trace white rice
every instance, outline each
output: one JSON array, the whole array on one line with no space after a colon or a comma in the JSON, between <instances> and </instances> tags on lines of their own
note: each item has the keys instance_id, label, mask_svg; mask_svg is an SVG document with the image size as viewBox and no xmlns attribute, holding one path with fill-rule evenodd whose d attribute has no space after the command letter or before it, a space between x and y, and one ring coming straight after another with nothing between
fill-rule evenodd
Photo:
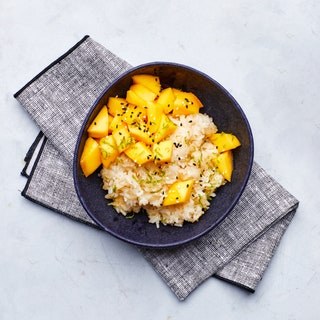
<instances>
[{"instance_id":1,"label":"white rice","mask_svg":"<svg viewBox=\"0 0 320 320\"><path fill-rule=\"evenodd\" d=\"M173 134L166 138L174 142L172 158L170 163L161 165L150 162L140 167L124 154L120 155L110 167L101 169L101 176L103 180L103 189L107 191L106 198L113 200L112 204L116 211L126 216L130 216L143 209L147 212L150 223L154 223L159 227L160 223L167 225L182 226L184 221L195 222L203 215L210 205L210 199L215 196L215 190L225 183L225 179L215 169L211 159L217 155L217 149L207 138L218 130L210 116L200 113L192 115L175 117L170 116L171 120L177 124L177 128ZM187 203L167 206L161 206L171 184L179 180L186 180L194 179L192 195Z\"/></svg>"}]
</instances>

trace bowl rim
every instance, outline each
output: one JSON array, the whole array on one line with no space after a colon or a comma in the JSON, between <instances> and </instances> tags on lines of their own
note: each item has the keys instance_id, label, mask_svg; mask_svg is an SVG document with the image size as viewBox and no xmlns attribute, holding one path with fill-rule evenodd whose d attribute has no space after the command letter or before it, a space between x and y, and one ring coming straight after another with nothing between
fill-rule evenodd
<instances>
[{"instance_id":1,"label":"bowl rim","mask_svg":"<svg viewBox=\"0 0 320 320\"><path fill-rule=\"evenodd\" d=\"M217 81L207 74L193 67L181 63L162 61L152 61L134 66L126 70L111 81L101 92L88 110L79 130L74 151L73 164L72 168L74 185L77 195L81 205L92 220L102 229L108 233L121 240L140 247L153 248L157 249L177 247L193 241L203 236L214 229L216 227L227 217L237 204L247 185L251 173L254 160L254 141L251 127L247 117L242 108L228 90ZM97 105L110 88L123 78L132 73L146 67L157 66L161 66L180 67L178 68L187 69L198 74L213 83L229 98L239 111L248 131L249 145L249 150L250 154L249 158L247 171L245 174L241 187L238 192L237 195L230 204L224 214L219 217L211 226L198 233L195 235L184 240L179 240L166 244L152 244L141 241L132 240L120 235L107 227L101 224L99 220L91 213L81 195L77 181L77 162L80 145L86 124Z\"/></svg>"}]
</instances>

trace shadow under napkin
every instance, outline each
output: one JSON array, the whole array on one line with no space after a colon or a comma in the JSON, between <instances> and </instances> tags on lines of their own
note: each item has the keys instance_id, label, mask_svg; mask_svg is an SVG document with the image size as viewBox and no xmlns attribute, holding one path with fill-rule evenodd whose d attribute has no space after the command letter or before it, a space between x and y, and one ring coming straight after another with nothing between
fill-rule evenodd
<instances>
[{"instance_id":1,"label":"shadow under napkin","mask_svg":"<svg viewBox=\"0 0 320 320\"><path fill-rule=\"evenodd\" d=\"M22 172L28 179L22 195L35 202L78 221L97 227L81 206L74 189L72 173L72 161L75 144L83 119L96 98L106 85L130 67L128 63L116 56L91 38L86 36L74 46L40 73L14 95L45 135L39 135L26 156L26 165ZM191 243L179 248L160 250L138 248L180 300L184 300L190 293L209 277L213 275L254 292L298 206L298 200L281 186L255 162L248 184L238 203L229 216L216 228L208 234Z\"/></svg>"}]
</instances>

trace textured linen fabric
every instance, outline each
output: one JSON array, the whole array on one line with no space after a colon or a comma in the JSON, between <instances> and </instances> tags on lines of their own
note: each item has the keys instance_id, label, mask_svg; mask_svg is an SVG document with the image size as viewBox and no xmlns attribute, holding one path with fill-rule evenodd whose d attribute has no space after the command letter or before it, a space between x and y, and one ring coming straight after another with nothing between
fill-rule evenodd
<instances>
[{"instance_id":1,"label":"textured linen fabric","mask_svg":"<svg viewBox=\"0 0 320 320\"><path fill-rule=\"evenodd\" d=\"M187 296L201 283L212 274L253 291L261 279L264 271L268 265L280 239L292 218L298 202L257 164L254 163L247 187L233 211L211 232L186 246L175 249L162 251L150 249L144 251L145 256L158 271L175 293L182 299Z\"/></svg>"},{"instance_id":2,"label":"textured linen fabric","mask_svg":"<svg viewBox=\"0 0 320 320\"><path fill-rule=\"evenodd\" d=\"M130 68L129 64L87 36L40 73L14 95L35 121L41 131L25 157L26 164L22 171L23 175L27 177L27 183L21 195L37 203L78 221L99 228L84 211L77 197L74 187L72 173L72 162L77 136L84 118L91 106L104 88L124 71ZM298 200L271 177L255 162L246 188L238 203L228 217L211 232L197 240L178 248L161 250L137 248L149 262L180 300L184 300L190 293L209 277L214 276L254 292L298 206Z\"/></svg>"},{"instance_id":3,"label":"textured linen fabric","mask_svg":"<svg viewBox=\"0 0 320 320\"><path fill-rule=\"evenodd\" d=\"M123 72L131 67L128 63L119 58L102 46L87 36L65 54L53 63L14 95L19 100L35 121L45 135L57 148L68 163L72 163L74 149L79 130L87 112L104 88Z\"/></svg>"}]
</instances>

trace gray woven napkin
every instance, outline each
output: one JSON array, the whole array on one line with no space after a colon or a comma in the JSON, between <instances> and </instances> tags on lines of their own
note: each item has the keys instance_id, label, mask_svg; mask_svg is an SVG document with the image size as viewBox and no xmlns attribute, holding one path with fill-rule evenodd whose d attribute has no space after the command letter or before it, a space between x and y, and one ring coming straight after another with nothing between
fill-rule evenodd
<instances>
[{"instance_id":1,"label":"gray woven napkin","mask_svg":"<svg viewBox=\"0 0 320 320\"><path fill-rule=\"evenodd\" d=\"M72 162L75 144L81 124L86 114L100 92L114 79L131 66L88 36L86 36L67 52L47 67L14 95L36 123L41 131L30 148L25 158L26 164L22 171L23 175L27 177L27 182L22 194L26 198L73 219L98 228L86 213L79 202L74 187L72 173ZM211 232L195 241L178 248L161 250L153 249L137 248L149 262L180 300L184 299L205 280L212 276L222 279L254 292L276 249L298 206L298 200L280 185L255 162L247 187L236 206L226 219Z\"/></svg>"}]
</instances>

